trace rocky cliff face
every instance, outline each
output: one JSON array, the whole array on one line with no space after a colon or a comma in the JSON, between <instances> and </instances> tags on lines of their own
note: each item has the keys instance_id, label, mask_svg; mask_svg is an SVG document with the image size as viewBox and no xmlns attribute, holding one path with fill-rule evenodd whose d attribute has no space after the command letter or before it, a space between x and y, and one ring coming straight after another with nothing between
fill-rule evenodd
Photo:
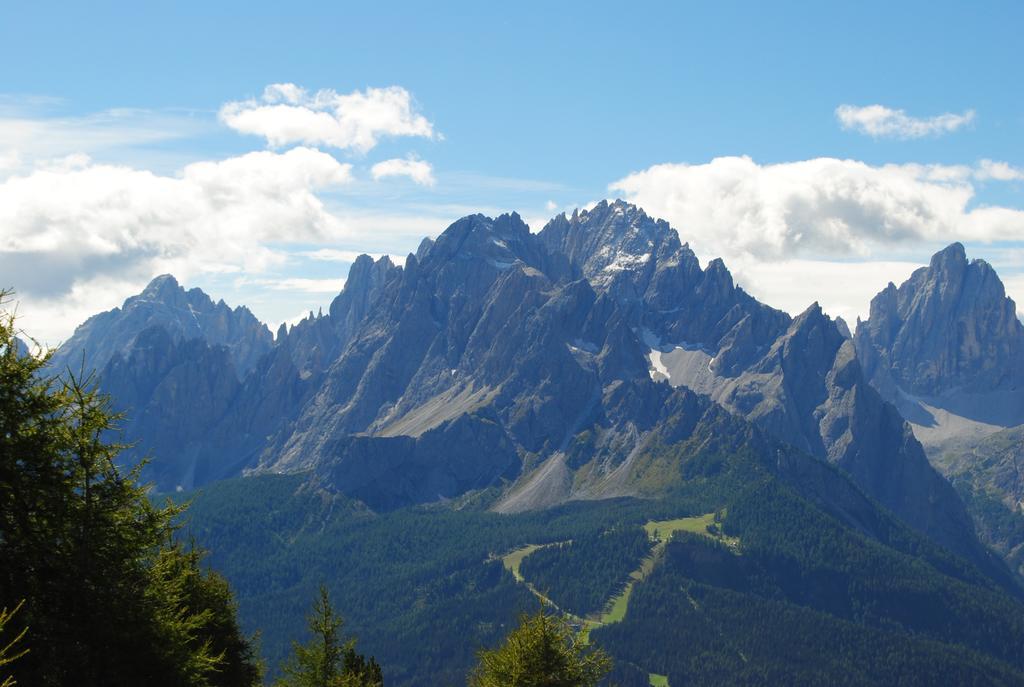
<instances>
[{"instance_id":1,"label":"rocky cliff face","mask_svg":"<svg viewBox=\"0 0 1024 687\"><path fill-rule=\"evenodd\" d=\"M199 338L178 341L161 325L146 327L136 338L128 352L116 352L100 374L102 389L114 399L115 409L125 413L124 441L135 446L129 450L129 455L138 459L151 454L154 459L146 476L167 491L177 487L188 488L237 473L239 466L231 459L238 453L231 438L218 430L241 388L228 347L211 346Z\"/></svg>"},{"instance_id":2,"label":"rocky cliff face","mask_svg":"<svg viewBox=\"0 0 1024 687\"><path fill-rule=\"evenodd\" d=\"M367 255L358 256L350 268L343 291L332 301L327 315L312 313L290 329L282 327L277 336L278 343L286 346L296 367L305 375L321 373L335 361L352 337L363 320L372 311L378 297L389 280L398 276L401 272L386 255L375 261Z\"/></svg>"}]
</instances>

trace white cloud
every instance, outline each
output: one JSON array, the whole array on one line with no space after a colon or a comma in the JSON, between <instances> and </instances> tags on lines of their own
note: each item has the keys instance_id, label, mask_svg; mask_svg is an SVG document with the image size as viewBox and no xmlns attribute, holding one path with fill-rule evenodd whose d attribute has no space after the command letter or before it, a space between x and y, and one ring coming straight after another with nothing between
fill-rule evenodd
<instances>
[{"instance_id":1,"label":"white cloud","mask_svg":"<svg viewBox=\"0 0 1024 687\"><path fill-rule=\"evenodd\" d=\"M433 186L436 182L432 172L432 166L428 162L412 158L387 160L374 164L371 169L371 174L375 181L389 177L404 176L409 178L417 184L427 186Z\"/></svg>"},{"instance_id":2,"label":"white cloud","mask_svg":"<svg viewBox=\"0 0 1024 687\"><path fill-rule=\"evenodd\" d=\"M798 259L773 262L759 261L748 256L727 262L737 284L763 302L795 315L803 311L816 300L831 317L842 316L853 329L857 318L867 319L869 301L891 281L900 285L915 270L923 265L916 262L875 261L849 262Z\"/></svg>"},{"instance_id":3,"label":"white cloud","mask_svg":"<svg viewBox=\"0 0 1024 687\"><path fill-rule=\"evenodd\" d=\"M387 255L393 264L400 265L404 263L405 256L401 255L395 255L384 253L367 253L363 251L350 250L330 248L319 248L319 249L307 251L298 251L293 254L297 256L321 262L327 262L350 263L354 262L359 255L366 254L376 261L382 256Z\"/></svg>"},{"instance_id":4,"label":"white cloud","mask_svg":"<svg viewBox=\"0 0 1024 687\"><path fill-rule=\"evenodd\" d=\"M338 294L343 289L346 278L330 278L318 279L291 277L276 279L259 279L242 281L241 286L252 284L278 291L300 292L312 294Z\"/></svg>"},{"instance_id":5,"label":"white cloud","mask_svg":"<svg viewBox=\"0 0 1024 687\"><path fill-rule=\"evenodd\" d=\"M15 150L0 150L0 177L4 176L8 173L14 171L20 167L22 163L20 154Z\"/></svg>"},{"instance_id":6,"label":"white cloud","mask_svg":"<svg viewBox=\"0 0 1024 687\"><path fill-rule=\"evenodd\" d=\"M917 118L907 115L904 110L896 110L880 105L856 106L844 104L836 108L835 114L843 129L856 131L876 138L887 137L906 139L945 134L961 128L973 121L976 113L972 110L968 110L961 114L947 113L927 118Z\"/></svg>"},{"instance_id":7,"label":"white cloud","mask_svg":"<svg viewBox=\"0 0 1024 687\"><path fill-rule=\"evenodd\" d=\"M209 252L206 257L214 264L237 261L238 255L250 248L253 240L286 240L296 235L321 236L333 221L313 191L351 182L350 165L342 164L323 152L297 147L282 154L262 151L214 162L196 162L185 167L179 176L161 176L145 170L93 163L81 156L72 156L63 163L46 167L0 182L0 223L6 228L0 242L0 253L73 251L80 255L108 255L129 250L171 258L181 245L198 246L216 244L228 251Z\"/></svg>"},{"instance_id":8,"label":"white cloud","mask_svg":"<svg viewBox=\"0 0 1024 687\"><path fill-rule=\"evenodd\" d=\"M327 262L352 263L361 253L358 251L329 248L319 248L319 249L307 251L301 251L297 253L298 256L311 259L316 261Z\"/></svg>"},{"instance_id":9,"label":"white cloud","mask_svg":"<svg viewBox=\"0 0 1024 687\"><path fill-rule=\"evenodd\" d=\"M155 111L131 108L112 109L80 116L38 116L13 108L0 108L0 178L8 174L29 171L34 164L44 164L47 159L64 157L71 153L82 154L95 154L101 151L121 150L181 139L201 133L208 125L188 113Z\"/></svg>"},{"instance_id":10,"label":"white cloud","mask_svg":"<svg viewBox=\"0 0 1024 687\"><path fill-rule=\"evenodd\" d=\"M199 162L185 166L178 176L165 176L127 167L91 163L82 156L0 182L0 275L26 305L24 327L50 343L64 337L86 315L108 308L142 287L155 273L170 272L185 280L201 273L261 273L287 260L277 244L341 239L349 234L343 223L326 209L317 192L350 183L350 167L323 152L297 147L284 153L261 151L219 161Z\"/></svg>"},{"instance_id":11,"label":"white cloud","mask_svg":"<svg viewBox=\"0 0 1024 687\"><path fill-rule=\"evenodd\" d=\"M261 151L215 161L192 162L184 149L152 145L204 132L212 123L187 112L119 109L72 117L50 115L61 103L0 96L0 287L15 287L25 328L42 341L56 344L89 315L119 305L158 273L171 272L184 282L250 306L261 317L272 322L301 304L337 293L344 281L314 263L367 253L376 256L415 249L423 235L435 234L456 217L444 206L404 207L383 212L363 202L351 205L333 192L345 186L352 194L352 166L308 145L281 151ZM228 103L220 114L237 129L265 135L272 145L305 140L364 153L386 136L440 137L417 110L410 94L401 88L374 89L343 95L328 90L310 94L291 83L269 86L260 102ZM421 183L433 180L429 164L412 161L405 173ZM303 129L299 124L308 116L328 126Z\"/></svg>"},{"instance_id":12,"label":"white cloud","mask_svg":"<svg viewBox=\"0 0 1024 687\"><path fill-rule=\"evenodd\" d=\"M260 98L227 103L220 110L220 119L228 126L240 132L265 137L271 146L278 147L292 144L321 145L365 153L374 148L382 136L411 136L431 139L437 136L432 123L416 110L411 94L402 87L374 88L342 95L331 89L320 90L312 94L293 84L273 84L267 87Z\"/></svg>"},{"instance_id":13,"label":"white cloud","mask_svg":"<svg viewBox=\"0 0 1024 687\"><path fill-rule=\"evenodd\" d=\"M1013 181L1024 180L1024 170L1013 167L1005 162L984 159L979 162L975 177L980 180Z\"/></svg>"},{"instance_id":14,"label":"white cloud","mask_svg":"<svg viewBox=\"0 0 1024 687\"><path fill-rule=\"evenodd\" d=\"M1018 317L1024 320L1024 272L1007 275L1001 275L1001 279L1004 283L1007 295L1015 301Z\"/></svg>"},{"instance_id":15,"label":"white cloud","mask_svg":"<svg viewBox=\"0 0 1024 687\"><path fill-rule=\"evenodd\" d=\"M615 182L609 186L652 214L669 220L685 240L690 240L701 253L731 258L748 254L763 260L781 260L802 257L829 258L866 257L926 242L1019 240L1024 234L1024 211L1001 207L969 207L975 195L970 168L912 165L871 166L862 162L824 158L788 163L759 165L747 157L721 157L702 165L659 164Z\"/></svg>"}]
</instances>

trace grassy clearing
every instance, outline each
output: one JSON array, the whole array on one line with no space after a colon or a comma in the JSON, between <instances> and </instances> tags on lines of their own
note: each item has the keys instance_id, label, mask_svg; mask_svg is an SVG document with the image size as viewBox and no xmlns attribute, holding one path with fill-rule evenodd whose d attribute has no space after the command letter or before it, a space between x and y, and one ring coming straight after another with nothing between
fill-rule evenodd
<instances>
[{"instance_id":1,"label":"grassy clearing","mask_svg":"<svg viewBox=\"0 0 1024 687\"><path fill-rule=\"evenodd\" d=\"M724 535L716 525L716 513L709 513L704 515L663 521L650 521L643 526L651 541L662 545L666 544L675 532L687 532L710 537L724 544L734 551L738 553L740 543L738 538Z\"/></svg>"},{"instance_id":2,"label":"grassy clearing","mask_svg":"<svg viewBox=\"0 0 1024 687\"><path fill-rule=\"evenodd\" d=\"M595 626L599 626L619 622L625 618L633 588L636 583L640 582L649 575L664 549L665 543L660 541L652 549L651 553L643 559L639 568L631 572L629 581L620 593L612 597L606 604L604 609L598 617L589 619Z\"/></svg>"},{"instance_id":3,"label":"grassy clearing","mask_svg":"<svg viewBox=\"0 0 1024 687\"><path fill-rule=\"evenodd\" d=\"M634 580L630 580L621 592L610 600L605 610L597 621L599 625L603 625L620 622L625 616L628 609L629 602L633 588L636 582L635 578Z\"/></svg>"},{"instance_id":4,"label":"grassy clearing","mask_svg":"<svg viewBox=\"0 0 1024 687\"><path fill-rule=\"evenodd\" d=\"M531 544L522 547L511 552L502 557L503 566L512 573L515 580L521 583L525 581L520 571L521 564L524 558L545 545L539 545Z\"/></svg>"},{"instance_id":5,"label":"grassy clearing","mask_svg":"<svg viewBox=\"0 0 1024 687\"><path fill-rule=\"evenodd\" d=\"M649 673L649 684L653 687L669 687L668 677L664 675L657 675L659 674Z\"/></svg>"},{"instance_id":6,"label":"grassy clearing","mask_svg":"<svg viewBox=\"0 0 1024 687\"><path fill-rule=\"evenodd\" d=\"M708 526L714 524L715 513L709 513L704 515L663 521L650 521L643 526L651 541L668 541L675 532L682 531L700 534L708 534Z\"/></svg>"}]
</instances>

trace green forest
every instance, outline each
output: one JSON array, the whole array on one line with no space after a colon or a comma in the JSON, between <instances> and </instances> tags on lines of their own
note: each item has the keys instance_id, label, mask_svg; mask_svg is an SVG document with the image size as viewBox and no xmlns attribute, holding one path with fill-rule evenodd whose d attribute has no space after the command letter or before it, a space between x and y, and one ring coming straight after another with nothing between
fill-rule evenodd
<instances>
[{"instance_id":1,"label":"green forest","mask_svg":"<svg viewBox=\"0 0 1024 687\"><path fill-rule=\"evenodd\" d=\"M667 675L670 684L893 684L926 684L935 673L963 676L964 684L1018 684L1024 677L1024 616L1018 592L1006 588L883 514L871 538L830 516L766 474L741 488L730 485L734 469L716 470L722 481L695 478L702 488L655 501L626 499L574 504L535 513L501 516L482 509L412 508L376 515L297 476L266 476L218 484L193 497L187 530L214 551L210 560L229 575L239 595L241 616L263 632L263 650L267 658L281 656L302 619L291 610L325 578L365 649L380 660L390 684L461 684L480 647L492 645L508 632L518 612L537 604L531 593L500 565L500 556L526 544L550 544L523 559L521 575L555 603L576 613L594 611L623 584L650 547L641 527L645 522L707 511L706 494L732 493L723 505L722 531L741 542L738 552L708 536L678 532L649 577L635 587L624 621L592 630L589 638L613 657L615 684L646 684L650 674ZM267 502L275 504L271 513L260 515Z\"/></svg>"},{"instance_id":2,"label":"green forest","mask_svg":"<svg viewBox=\"0 0 1024 687\"><path fill-rule=\"evenodd\" d=\"M651 546L646 534L640 526L600 532L583 533L570 542L538 550L524 559L521 566L521 573L535 588L557 600L560 607L578 616L584 616L601 610L607 600L623 588L630 574L650 551Z\"/></svg>"}]
</instances>

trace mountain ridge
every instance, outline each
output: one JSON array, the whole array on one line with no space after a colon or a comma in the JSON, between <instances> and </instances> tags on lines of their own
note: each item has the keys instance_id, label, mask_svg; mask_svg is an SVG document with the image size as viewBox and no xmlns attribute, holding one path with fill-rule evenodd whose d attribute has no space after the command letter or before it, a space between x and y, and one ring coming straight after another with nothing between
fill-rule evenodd
<instances>
[{"instance_id":1,"label":"mountain ridge","mask_svg":"<svg viewBox=\"0 0 1024 687\"><path fill-rule=\"evenodd\" d=\"M269 329L244 306L231 309L222 300L215 302L199 288L184 290L172 275L164 274L154 278L140 294L127 298L121 307L92 316L77 328L69 340L57 348L51 361L51 367L58 370L102 369L115 354L127 352L137 334L152 325L160 325L169 331L176 340L201 338L215 345L223 345L229 350L237 372L241 375L253 367L258 359L270 349L273 338Z\"/></svg>"},{"instance_id":2,"label":"mountain ridge","mask_svg":"<svg viewBox=\"0 0 1024 687\"><path fill-rule=\"evenodd\" d=\"M285 331L236 383L211 394L206 415L216 416L189 458L169 472L161 484L172 488L176 475L216 474L196 467L218 461L246 474L312 470L337 488L389 509L420 500L458 498L465 490L500 488L509 497L532 485L518 503L546 507L574 498L639 494L640 482L628 467L671 418L658 416L660 403L684 385L706 395L781 440L844 470L866 492L922 532L981 565L989 565L956 493L930 466L902 418L867 385L851 343L818 306L795 318L760 303L736 286L722 260L713 260L704 268L669 225L622 201L603 201L590 210L558 216L535 235L515 212L492 218L474 214L456 221L434 240L424 240L402 267L360 256L346 285L326 314L312 316ZM158 405L193 411L181 386ZM421 476L403 491L388 483L415 465ZM178 299L184 291L161 282L154 287ZM449 454L446 447L457 440L465 454ZM492 461L480 458L496 446Z\"/></svg>"}]
</instances>

